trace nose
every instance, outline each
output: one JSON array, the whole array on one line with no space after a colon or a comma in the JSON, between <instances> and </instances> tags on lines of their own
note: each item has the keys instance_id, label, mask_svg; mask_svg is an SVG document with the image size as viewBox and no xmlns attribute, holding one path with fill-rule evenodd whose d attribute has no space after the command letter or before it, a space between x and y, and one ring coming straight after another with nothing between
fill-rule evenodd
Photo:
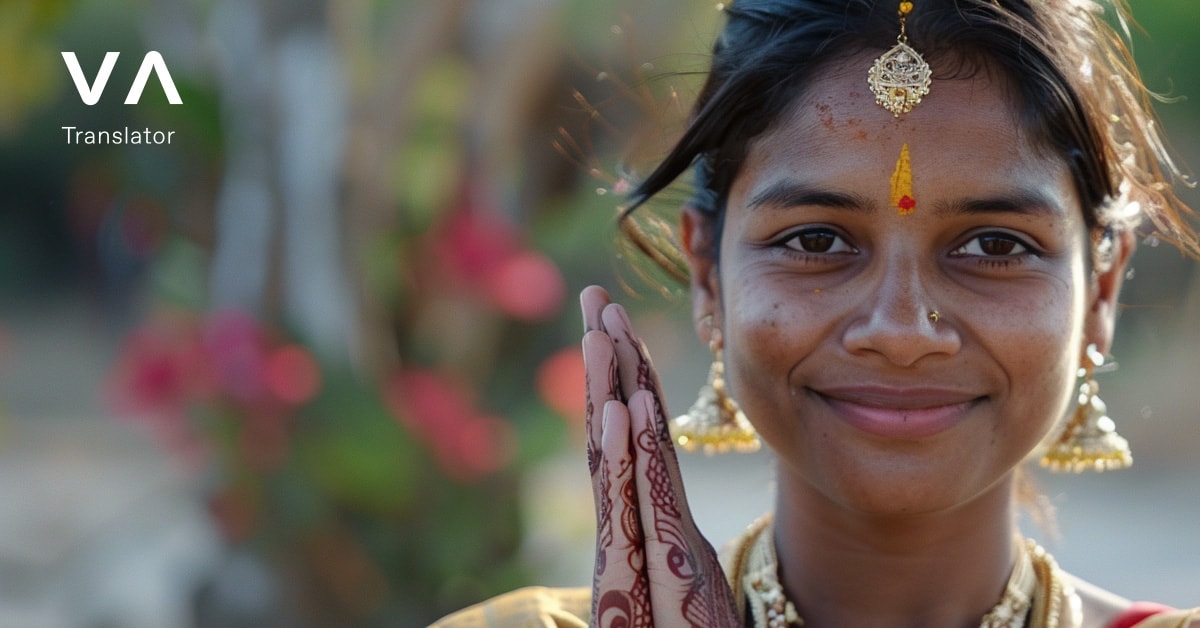
<instances>
[{"instance_id":1,"label":"nose","mask_svg":"<svg viewBox=\"0 0 1200 628\"><path fill-rule=\"evenodd\" d=\"M918 260L894 260L880 267L876 278L860 291L863 296L843 333L843 344L847 351L856 355L876 355L899 367L911 367L927 356L952 355L958 352L962 344L954 314L948 303L939 304L931 287L934 281L930 276L937 271L923 269Z\"/></svg>"}]
</instances>

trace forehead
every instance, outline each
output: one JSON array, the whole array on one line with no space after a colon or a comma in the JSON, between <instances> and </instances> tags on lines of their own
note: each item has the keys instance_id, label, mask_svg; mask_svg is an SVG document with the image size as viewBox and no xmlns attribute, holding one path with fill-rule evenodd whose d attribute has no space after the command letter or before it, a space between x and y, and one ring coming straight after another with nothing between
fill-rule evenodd
<instances>
[{"instance_id":1,"label":"forehead","mask_svg":"<svg viewBox=\"0 0 1200 628\"><path fill-rule=\"evenodd\" d=\"M894 157L902 144L909 143L913 150L924 154L931 167L940 162L976 167L1001 168L1000 175L1026 169L1032 164L1065 167L1065 162L1033 143L1030 132L1021 125L1015 91L1002 71L985 63L957 78L937 79L939 67L934 63L935 78L929 95L910 112L897 118L876 103L865 79L875 55L864 53L837 60L817 72L798 98L769 129L750 144L746 165L763 167L756 160L801 159L811 167L839 166L881 149Z\"/></svg>"}]
</instances>

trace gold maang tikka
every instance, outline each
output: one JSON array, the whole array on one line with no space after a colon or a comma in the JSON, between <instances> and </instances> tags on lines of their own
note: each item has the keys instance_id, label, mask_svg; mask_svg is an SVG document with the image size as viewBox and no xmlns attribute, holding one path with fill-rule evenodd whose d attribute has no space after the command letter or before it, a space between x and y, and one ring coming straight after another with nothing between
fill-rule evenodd
<instances>
[{"instance_id":1,"label":"gold maang tikka","mask_svg":"<svg viewBox=\"0 0 1200 628\"><path fill-rule=\"evenodd\" d=\"M1114 421L1107 415L1106 404L1098 397L1098 384L1093 378L1094 368L1104 365L1104 358L1094 345L1089 345L1079 374L1082 380L1080 387L1075 411L1058 438L1042 456L1041 465L1055 472L1071 472L1116 470L1129 467L1132 463L1132 457L1127 440L1116 433Z\"/></svg>"},{"instance_id":2,"label":"gold maang tikka","mask_svg":"<svg viewBox=\"0 0 1200 628\"><path fill-rule=\"evenodd\" d=\"M905 0L899 3L899 15L900 29L896 45L875 60L868 74L868 84L875 97L878 104L891 112L897 117L912 110L929 93L931 82L931 69L919 53L909 46L906 30L906 21L913 8L913 2Z\"/></svg>"},{"instance_id":3,"label":"gold maang tikka","mask_svg":"<svg viewBox=\"0 0 1200 628\"><path fill-rule=\"evenodd\" d=\"M747 453L757 451L761 447L761 442L755 430L737 403L727 392L724 371L723 351L719 329L713 329L709 347L714 357L710 370L707 383L702 387L696 401L686 414L674 418L669 425L672 439L685 450L691 452L701 449L707 454L734 452Z\"/></svg>"}]
</instances>

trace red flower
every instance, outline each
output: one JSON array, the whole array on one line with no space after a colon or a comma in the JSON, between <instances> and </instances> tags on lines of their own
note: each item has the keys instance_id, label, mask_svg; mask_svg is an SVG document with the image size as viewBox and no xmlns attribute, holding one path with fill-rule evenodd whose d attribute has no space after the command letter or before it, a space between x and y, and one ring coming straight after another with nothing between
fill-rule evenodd
<instances>
[{"instance_id":1,"label":"red flower","mask_svg":"<svg viewBox=\"0 0 1200 628\"><path fill-rule=\"evenodd\" d=\"M521 320L540 321L553 316L563 302L566 289L561 273L551 260L539 253L522 249L519 230L497 212L467 204L452 211L441 229L436 232L433 250L439 262L437 268L446 273L451 284L483 298L507 315Z\"/></svg>"},{"instance_id":2,"label":"red flower","mask_svg":"<svg viewBox=\"0 0 1200 628\"><path fill-rule=\"evenodd\" d=\"M584 362L581 349L577 347L568 347L557 352L545 360L538 369L536 377L536 385L539 396L547 406L564 418L574 422L582 422L586 412L585 380L586 376Z\"/></svg>"},{"instance_id":3,"label":"red flower","mask_svg":"<svg viewBox=\"0 0 1200 628\"><path fill-rule=\"evenodd\" d=\"M506 467L515 456L516 446L515 431L507 421L481 414L475 407L469 389L444 376L427 371L407 370L396 375L385 387L384 396L388 406L400 423L429 445L439 466L446 475L459 482L472 482Z\"/></svg>"},{"instance_id":4,"label":"red flower","mask_svg":"<svg viewBox=\"0 0 1200 628\"><path fill-rule=\"evenodd\" d=\"M301 346L293 344L276 349L270 353L266 360L264 375L267 387L277 399L291 405L300 405L312 399L321 387L321 375L318 364L311 354Z\"/></svg>"}]
</instances>

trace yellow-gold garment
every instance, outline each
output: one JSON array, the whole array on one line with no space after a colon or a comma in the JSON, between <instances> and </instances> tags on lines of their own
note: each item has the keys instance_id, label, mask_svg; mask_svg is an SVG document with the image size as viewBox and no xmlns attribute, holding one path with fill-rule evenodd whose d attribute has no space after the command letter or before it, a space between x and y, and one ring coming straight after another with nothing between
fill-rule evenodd
<instances>
[{"instance_id":1,"label":"yellow-gold garment","mask_svg":"<svg viewBox=\"0 0 1200 628\"><path fill-rule=\"evenodd\" d=\"M504 594L454 613L432 624L430 628L587 628L589 619L591 602L590 588L563 588L528 587ZM721 562L738 600L739 610L744 612L745 596L740 583L748 565L746 558L763 526L754 524L743 534L726 545L720 553ZM1149 617L1132 628L1187 628L1192 620L1200 623L1200 607L1163 613Z\"/></svg>"},{"instance_id":2,"label":"yellow-gold garment","mask_svg":"<svg viewBox=\"0 0 1200 628\"><path fill-rule=\"evenodd\" d=\"M459 611L436 622L429 628L587 628L591 605L591 592L589 588L562 588L528 587L507 593Z\"/></svg>"}]
</instances>

